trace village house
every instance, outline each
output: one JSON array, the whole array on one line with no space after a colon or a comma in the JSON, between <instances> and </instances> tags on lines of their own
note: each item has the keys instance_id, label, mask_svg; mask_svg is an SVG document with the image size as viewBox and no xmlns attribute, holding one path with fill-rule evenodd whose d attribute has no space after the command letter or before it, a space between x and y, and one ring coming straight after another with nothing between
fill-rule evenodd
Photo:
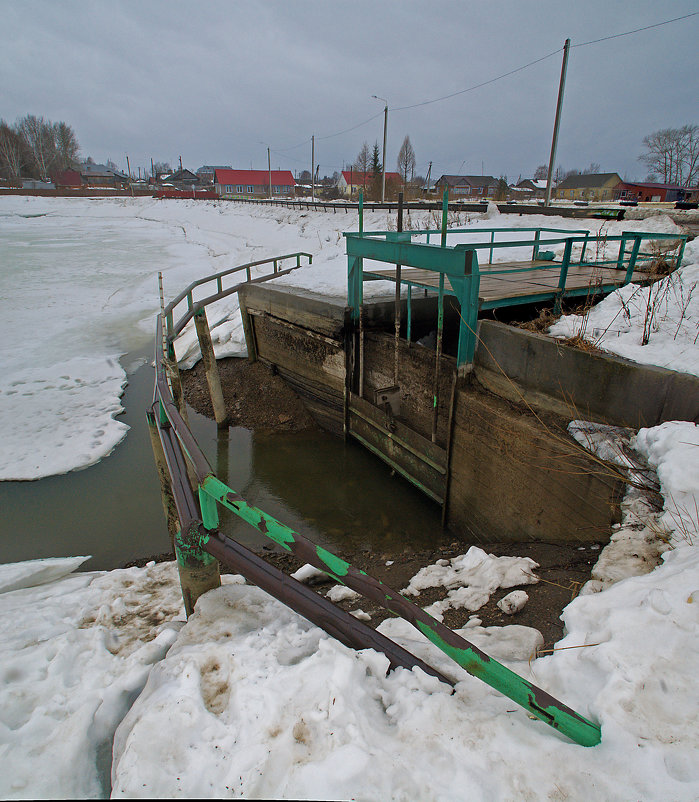
<instances>
[{"instance_id":1,"label":"village house","mask_svg":"<svg viewBox=\"0 0 699 802\"><path fill-rule=\"evenodd\" d=\"M124 188L128 186L129 182L129 177L117 170L110 168L103 164L99 164L88 162L83 162L78 169L83 180L88 186L95 187L100 186L114 188Z\"/></svg>"},{"instance_id":2,"label":"village house","mask_svg":"<svg viewBox=\"0 0 699 802\"><path fill-rule=\"evenodd\" d=\"M366 196L367 190L371 187L374 177L373 172L364 172L351 170L346 170L341 173L337 183L337 187L340 194L345 197L351 197L358 194L362 190ZM386 172L385 176L386 188L390 185L399 186L403 183L401 177L398 172Z\"/></svg>"},{"instance_id":3,"label":"village house","mask_svg":"<svg viewBox=\"0 0 699 802\"><path fill-rule=\"evenodd\" d=\"M78 189L82 187L84 183L82 177L78 171L74 169L66 169L56 173L53 177L53 183L57 189Z\"/></svg>"},{"instance_id":4,"label":"village house","mask_svg":"<svg viewBox=\"0 0 699 802\"><path fill-rule=\"evenodd\" d=\"M271 196L289 196L294 194L296 183L290 170L271 170L271 178L268 170L244 170L215 168L214 182L216 191L219 197L228 197L235 196L265 198L270 196L270 180L271 180Z\"/></svg>"},{"instance_id":5,"label":"village house","mask_svg":"<svg viewBox=\"0 0 699 802\"><path fill-rule=\"evenodd\" d=\"M213 185L214 181L215 172L217 169L222 170L222 169L231 170L233 169L231 165L204 165L195 172L202 184L206 184Z\"/></svg>"},{"instance_id":6,"label":"village house","mask_svg":"<svg viewBox=\"0 0 699 802\"><path fill-rule=\"evenodd\" d=\"M546 189L547 179L528 179L519 180L515 185L511 185L510 189L516 198L528 199L535 198L544 198Z\"/></svg>"},{"instance_id":7,"label":"village house","mask_svg":"<svg viewBox=\"0 0 699 802\"><path fill-rule=\"evenodd\" d=\"M569 176L560 183L555 190L555 198L562 199L588 201L608 201L613 200L615 187L621 182L621 177L615 173L601 173L577 174Z\"/></svg>"},{"instance_id":8,"label":"village house","mask_svg":"<svg viewBox=\"0 0 699 802\"><path fill-rule=\"evenodd\" d=\"M653 182L622 182L614 186L613 195L615 200L643 202L679 202L694 200L699 194L699 188L682 187L678 185Z\"/></svg>"},{"instance_id":9,"label":"village house","mask_svg":"<svg viewBox=\"0 0 699 802\"><path fill-rule=\"evenodd\" d=\"M199 188L202 183L197 175L191 171L186 169L181 168L169 175L165 175L161 177L161 182L180 190L187 190Z\"/></svg>"},{"instance_id":10,"label":"village house","mask_svg":"<svg viewBox=\"0 0 699 802\"><path fill-rule=\"evenodd\" d=\"M442 175L435 183L436 188L440 191L448 188L451 196L461 198L459 199L467 198L477 200L494 197L497 189L498 180L492 176L445 175Z\"/></svg>"}]
</instances>

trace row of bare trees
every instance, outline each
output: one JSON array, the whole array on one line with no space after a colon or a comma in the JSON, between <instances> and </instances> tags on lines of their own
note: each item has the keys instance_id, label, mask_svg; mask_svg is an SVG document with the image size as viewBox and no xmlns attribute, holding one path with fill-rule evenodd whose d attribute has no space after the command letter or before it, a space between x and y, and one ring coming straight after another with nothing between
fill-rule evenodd
<instances>
[{"instance_id":1,"label":"row of bare trees","mask_svg":"<svg viewBox=\"0 0 699 802\"><path fill-rule=\"evenodd\" d=\"M57 172L76 165L80 148L77 138L71 126L62 121L55 123L33 115L26 115L12 124L0 119L0 176L14 183L19 182L22 177L30 177L45 181Z\"/></svg>"},{"instance_id":2,"label":"row of bare trees","mask_svg":"<svg viewBox=\"0 0 699 802\"><path fill-rule=\"evenodd\" d=\"M699 181L699 125L693 124L680 127L662 129L643 138L644 151L638 159L645 163L649 170L648 180L677 185L683 187L695 186Z\"/></svg>"}]
</instances>

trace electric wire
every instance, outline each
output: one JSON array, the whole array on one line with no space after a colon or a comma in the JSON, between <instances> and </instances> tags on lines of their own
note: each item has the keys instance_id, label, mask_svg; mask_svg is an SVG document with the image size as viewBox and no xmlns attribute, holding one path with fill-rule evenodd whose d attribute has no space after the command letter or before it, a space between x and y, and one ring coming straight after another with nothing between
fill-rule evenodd
<instances>
[{"instance_id":1,"label":"electric wire","mask_svg":"<svg viewBox=\"0 0 699 802\"><path fill-rule=\"evenodd\" d=\"M391 108L391 112L397 112L422 107L447 100L489 85L529 68L548 59L561 52L564 48L557 49L528 63L508 71L488 80L460 90L435 98L415 103ZM631 35L697 16L699 12L691 13L632 30L571 45L571 49L583 47ZM353 131L366 125L384 114L383 109L362 122L350 127L334 133L316 137L316 141L321 141L336 137ZM286 148L277 148L274 150L280 154L284 151L293 150L306 144L312 140L308 138L297 145Z\"/></svg>"},{"instance_id":2,"label":"electric wire","mask_svg":"<svg viewBox=\"0 0 699 802\"><path fill-rule=\"evenodd\" d=\"M651 25L646 26L629 31L589 41L571 45L571 48L576 48L611 40L648 30L699 15L699 12L693 12L688 14Z\"/></svg>"}]
</instances>

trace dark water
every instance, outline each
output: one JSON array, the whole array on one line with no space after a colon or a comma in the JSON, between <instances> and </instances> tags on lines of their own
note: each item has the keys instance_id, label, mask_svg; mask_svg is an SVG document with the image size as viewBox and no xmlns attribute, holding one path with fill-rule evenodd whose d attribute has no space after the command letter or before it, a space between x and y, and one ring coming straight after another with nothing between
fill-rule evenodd
<instances>
[{"instance_id":1,"label":"dark water","mask_svg":"<svg viewBox=\"0 0 699 802\"><path fill-rule=\"evenodd\" d=\"M422 548L449 540L440 530L440 508L399 477L392 477L389 468L359 446L322 432L296 434L278 433L255 433L242 428L230 429L227 435L220 435L214 423L190 410L190 426L219 477L254 505L327 548L340 552L365 548L387 555L400 553L407 548ZM145 416L152 395L153 369L148 363L131 372L122 403L126 410L121 419L131 427L125 439L110 456L88 469L30 482L0 482L0 563L52 556L93 555L85 569L111 569L130 561L167 551L169 546ZM253 547L272 543L236 517L225 512L221 527L230 535Z\"/></svg>"}]
</instances>

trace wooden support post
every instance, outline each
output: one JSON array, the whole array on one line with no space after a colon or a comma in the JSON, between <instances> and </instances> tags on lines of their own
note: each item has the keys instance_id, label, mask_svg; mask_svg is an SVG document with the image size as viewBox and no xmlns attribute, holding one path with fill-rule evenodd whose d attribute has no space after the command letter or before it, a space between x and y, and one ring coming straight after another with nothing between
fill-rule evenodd
<instances>
[{"instance_id":1,"label":"wooden support post","mask_svg":"<svg viewBox=\"0 0 699 802\"><path fill-rule=\"evenodd\" d=\"M195 313L194 318L197 335L200 347L215 418L217 425L222 427L227 425L227 418L221 385L205 309L202 308Z\"/></svg>"},{"instance_id":2,"label":"wooden support post","mask_svg":"<svg viewBox=\"0 0 699 802\"><path fill-rule=\"evenodd\" d=\"M192 521L180 530L176 537L176 553L178 565L178 570L185 609L188 618L193 612L198 598L208 591L221 586L219 562L203 549L203 544L208 538L208 534L201 522Z\"/></svg>"},{"instance_id":3,"label":"wooden support post","mask_svg":"<svg viewBox=\"0 0 699 802\"><path fill-rule=\"evenodd\" d=\"M167 356L165 363L165 367L168 375L174 402L178 410L186 425L189 425L187 412L182 385L180 373L175 353L174 345L168 338L166 350Z\"/></svg>"},{"instance_id":4,"label":"wooden support post","mask_svg":"<svg viewBox=\"0 0 699 802\"><path fill-rule=\"evenodd\" d=\"M248 361L251 363L256 362L258 357L254 329L254 325L250 315L245 307L240 306L240 311L248 355ZM239 302L240 304L240 296L238 296Z\"/></svg>"},{"instance_id":5,"label":"wooden support post","mask_svg":"<svg viewBox=\"0 0 699 802\"><path fill-rule=\"evenodd\" d=\"M364 373L364 308L362 304L359 308L359 389L359 396L363 399Z\"/></svg>"},{"instance_id":6,"label":"wooden support post","mask_svg":"<svg viewBox=\"0 0 699 802\"><path fill-rule=\"evenodd\" d=\"M158 426L154 414L149 410L146 414L150 438L160 486L163 509L173 551L175 551L175 538L180 528L180 524L169 478L166 460L158 431Z\"/></svg>"},{"instance_id":7,"label":"wooden support post","mask_svg":"<svg viewBox=\"0 0 699 802\"><path fill-rule=\"evenodd\" d=\"M433 443L437 443L437 432L439 408L439 387L442 347L443 331L444 309L444 273L440 273L439 285L438 308L438 320L435 368L433 386L433 409L431 439Z\"/></svg>"}]
</instances>

